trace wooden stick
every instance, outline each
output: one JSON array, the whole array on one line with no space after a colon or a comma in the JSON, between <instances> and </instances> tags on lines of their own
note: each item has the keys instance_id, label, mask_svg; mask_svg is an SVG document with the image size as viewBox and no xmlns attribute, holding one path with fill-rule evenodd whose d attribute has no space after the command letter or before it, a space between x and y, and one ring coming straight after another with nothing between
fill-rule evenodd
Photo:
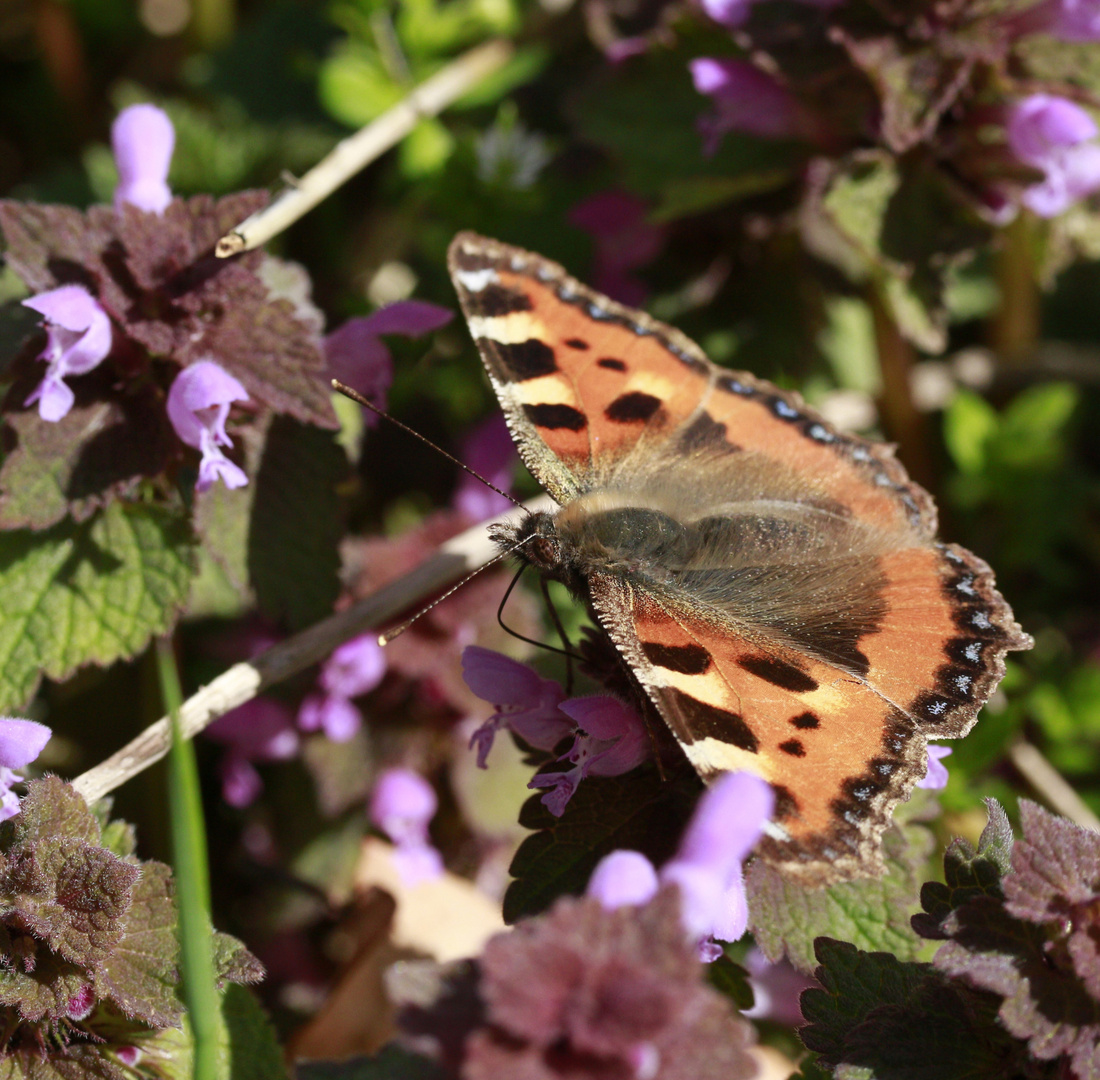
<instances>
[{"instance_id":1,"label":"wooden stick","mask_svg":"<svg viewBox=\"0 0 1100 1080\"><path fill-rule=\"evenodd\" d=\"M1048 806L1058 813L1085 828L1100 831L1100 819L1034 745L1021 739L1009 747L1008 756L1016 768Z\"/></svg>"},{"instance_id":2,"label":"wooden stick","mask_svg":"<svg viewBox=\"0 0 1100 1080\"><path fill-rule=\"evenodd\" d=\"M353 135L343 140L319 163L269 205L246 219L219 240L214 250L218 258L225 258L260 246L292 224L368 164L402 140L422 118L436 115L511 59L514 51L510 42L496 39L470 50L442 69L415 89L402 101Z\"/></svg>"},{"instance_id":3,"label":"wooden stick","mask_svg":"<svg viewBox=\"0 0 1100 1080\"><path fill-rule=\"evenodd\" d=\"M339 613L270 648L251 661L236 664L184 702L179 715L180 730L185 738L191 738L220 716L330 654L338 645L372 628L380 626L493 558L498 553L483 522L448 540L420 566ZM171 726L167 717L157 720L123 748L72 781L75 788L91 804L166 755L171 743ZM554 502L544 495L499 519L507 521L526 513L555 508Z\"/></svg>"}]
</instances>

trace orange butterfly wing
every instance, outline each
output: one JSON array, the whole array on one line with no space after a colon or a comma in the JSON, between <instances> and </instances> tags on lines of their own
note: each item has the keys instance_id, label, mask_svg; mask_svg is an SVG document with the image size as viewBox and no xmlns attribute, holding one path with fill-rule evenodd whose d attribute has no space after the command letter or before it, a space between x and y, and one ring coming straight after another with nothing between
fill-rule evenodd
<instances>
[{"instance_id":1,"label":"orange butterfly wing","mask_svg":"<svg viewBox=\"0 0 1100 1080\"><path fill-rule=\"evenodd\" d=\"M767 778L778 792L777 819L760 852L811 885L874 871L882 864L878 841L893 807L926 771L926 738L961 737L1003 674L1006 650L1030 647L982 561L960 547L935 544L935 510L929 495L909 480L890 448L840 433L796 397L750 375L717 368L683 334L593 292L541 257L470 234L461 234L450 248L451 271L469 322L521 454L536 478L563 504L657 468L693 461L711 473L744 467L764 468L787 505L843 519L878 536L874 552L838 583L808 581L807 594L761 609L771 619L754 626L673 589L651 588L626 574L588 573L589 595L596 613L704 779L726 769L750 769Z\"/></svg>"}]
</instances>

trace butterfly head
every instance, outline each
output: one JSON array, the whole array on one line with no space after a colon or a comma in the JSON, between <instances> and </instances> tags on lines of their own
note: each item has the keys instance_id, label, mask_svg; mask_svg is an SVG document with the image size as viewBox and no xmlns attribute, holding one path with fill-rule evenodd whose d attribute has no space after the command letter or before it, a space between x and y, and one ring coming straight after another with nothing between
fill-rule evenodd
<instances>
[{"instance_id":1,"label":"butterfly head","mask_svg":"<svg viewBox=\"0 0 1100 1080\"><path fill-rule=\"evenodd\" d=\"M585 587L583 574L570 554L571 546L561 534L557 514L540 511L528 515L516 524L502 523L491 529L490 536L502 549L512 551L525 563L563 584L577 595L583 595Z\"/></svg>"}]
</instances>

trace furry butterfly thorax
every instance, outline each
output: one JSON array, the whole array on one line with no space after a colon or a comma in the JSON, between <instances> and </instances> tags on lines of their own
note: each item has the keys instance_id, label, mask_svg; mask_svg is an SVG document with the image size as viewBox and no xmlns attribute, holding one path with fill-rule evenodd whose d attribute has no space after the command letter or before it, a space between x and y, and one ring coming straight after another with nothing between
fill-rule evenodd
<instances>
[{"instance_id":1,"label":"furry butterfly thorax","mask_svg":"<svg viewBox=\"0 0 1100 1080\"><path fill-rule=\"evenodd\" d=\"M728 770L751 770L769 781L776 795L776 817L758 849L763 857L803 883L815 886L882 870L881 836L893 810L927 770L927 740L964 736L1003 675L1005 651L1031 647L983 561L962 547L938 542L933 499L907 476L890 447L838 431L797 397L749 374L719 368L680 332L594 292L542 256L464 232L450 246L449 269L520 455L560 508L496 530L493 538L586 600L637 682L704 781Z\"/></svg>"}]
</instances>

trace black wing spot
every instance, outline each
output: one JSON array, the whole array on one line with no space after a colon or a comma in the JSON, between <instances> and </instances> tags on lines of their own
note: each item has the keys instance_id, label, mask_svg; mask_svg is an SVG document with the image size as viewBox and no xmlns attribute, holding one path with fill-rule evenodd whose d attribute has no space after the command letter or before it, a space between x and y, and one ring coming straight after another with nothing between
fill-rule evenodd
<instances>
[{"instance_id":1,"label":"black wing spot","mask_svg":"<svg viewBox=\"0 0 1100 1080\"><path fill-rule=\"evenodd\" d=\"M505 344L497 342L492 343L495 351L511 377L517 381L523 381L555 373L558 369L554 351L549 345L538 339L529 339L522 342Z\"/></svg>"},{"instance_id":2,"label":"black wing spot","mask_svg":"<svg viewBox=\"0 0 1100 1080\"><path fill-rule=\"evenodd\" d=\"M717 451L728 452L741 450L739 446L731 442L727 436L728 430L726 425L713 419L708 413L704 412L697 417L682 433L679 438L679 446L685 452L689 453L699 451Z\"/></svg>"},{"instance_id":3,"label":"black wing spot","mask_svg":"<svg viewBox=\"0 0 1100 1080\"><path fill-rule=\"evenodd\" d=\"M526 405L524 409L527 416L536 426L552 430L565 429L576 432L586 429L587 420L584 414L574 407L563 404L549 404Z\"/></svg>"},{"instance_id":4,"label":"black wing spot","mask_svg":"<svg viewBox=\"0 0 1100 1080\"><path fill-rule=\"evenodd\" d=\"M638 391L634 391L622 395L610 403L605 410L605 415L608 420L619 423L646 422L661 408L662 402L660 398Z\"/></svg>"},{"instance_id":5,"label":"black wing spot","mask_svg":"<svg viewBox=\"0 0 1100 1080\"><path fill-rule=\"evenodd\" d=\"M774 821L779 822L800 816L800 804L789 788L783 785L772 784L775 797Z\"/></svg>"},{"instance_id":6,"label":"black wing spot","mask_svg":"<svg viewBox=\"0 0 1100 1080\"><path fill-rule=\"evenodd\" d=\"M751 753L757 753L759 749L758 739L740 715L702 701L672 687L668 692L676 712L683 717L688 729L685 734L690 743L712 738Z\"/></svg>"},{"instance_id":7,"label":"black wing spot","mask_svg":"<svg viewBox=\"0 0 1100 1080\"><path fill-rule=\"evenodd\" d=\"M565 340L564 344L573 349L580 351L587 351L590 347L588 342L579 338L571 338Z\"/></svg>"},{"instance_id":8,"label":"black wing spot","mask_svg":"<svg viewBox=\"0 0 1100 1080\"><path fill-rule=\"evenodd\" d=\"M798 729L803 730L816 729L820 727L820 720L816 715L811 712L805 712L790 719L790 723Z\"/></svg>"},{"instance_id":9,"label":"black wing spot","mask_svg":"<svg viewBox=\"0 0 1100 1080\"><path fill-rule=\"evenodd\" d=\"M627 371L627 366L624 360L608 357L604 357L597 360L597 366L605 369L623 372Z\"/></svg>"},{"instance_id":10,"label":"black wing spot","mask_svg":"<svg viewBox=\"0 0 1100 1080\"><path fill-rule=\"evenodd\" d=\"M795 757L800 758L806 756L806 751L804 746L800 740L796 739L791 739L779 744L779 749L786 754Z\"/></svg>"},{"instance_id":11,"label":"black wing spot","mask_svg":"<svg viewBox=\"0 0 1100 1080\"><path fill-rule=\"evenodd\" d=\"M818 682L807 674L795 667L782 661L766 656L746 656L737 660L740 667L778 687L795 692L808 692L818 689Z\"/></svg>"},{"instance_id":12,"label":"black wing spot","mask_svg":"<svg viewBox=\"0 0 1100 1080\"><path fill-rule=\"evenodd\" d=\"M642 649L648 659L656 666L679 673L692 675L703 674L710 666L712 661L709 652L703 647L697 644L675 645L668 645L656 642L642 642Z\"/></svg>"},{"instance_id":13,"label":"black wing spot","mask_svg":"<svg viewBox=\"0 0 1100 1080\"><path fill-rule=\"evenodd\" d=\"M496 317L533 310L533 305L529 296L524 292L498 284L490 284L481 290L467 294L466 302L472 314L483 317Z\"/></svg>"}]
</instances>

